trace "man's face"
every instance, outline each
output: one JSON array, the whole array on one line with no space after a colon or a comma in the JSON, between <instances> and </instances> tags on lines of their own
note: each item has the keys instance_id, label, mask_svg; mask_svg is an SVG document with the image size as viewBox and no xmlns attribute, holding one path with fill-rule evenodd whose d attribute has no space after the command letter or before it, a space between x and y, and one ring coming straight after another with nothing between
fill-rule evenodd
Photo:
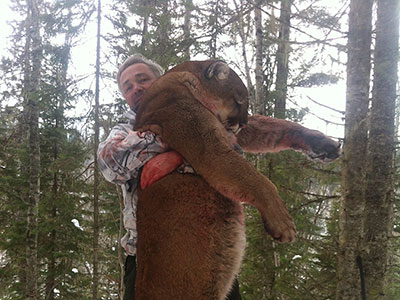
<instances>
[{"instance_id":1,"label":"man's face","mask_svg":"<svg viewBox=\"0 0 400 300\"><path fill-rule=\"evenodd\" d=\"M131 108L136 107L143 99L144 94L147 89L152 85L157 78L147 65L142 63L138 63L130 66L122 72L120 79L120 85L122 90L122 94L125 99L130 107Z\"/></svg>"}]
</instances>

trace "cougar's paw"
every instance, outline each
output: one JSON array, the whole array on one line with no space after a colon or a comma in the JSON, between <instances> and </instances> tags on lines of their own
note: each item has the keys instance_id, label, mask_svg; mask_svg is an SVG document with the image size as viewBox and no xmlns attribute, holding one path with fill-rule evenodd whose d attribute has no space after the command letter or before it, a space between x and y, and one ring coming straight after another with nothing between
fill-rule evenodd
<instances>
[{"instance_id":1,"label":"cougar's paw","mask_svg":"<svg viewBox=\"0 0 400 300\"><path fill-rule=\"evenodd\" d=\"M317 159L325 162L329 162L334 160L340 157L342 151L340 143L329 138L323 134L317 131L311 131L310 135L307 138L310 148L308 152L309 157L313 159Z\"/></svg>"},{"instance_id":2,"label":"cougar's paw","mask_svg":"<svg viewBox=\"0 0 400 300\"><path fill-rule=\"evenodd\" d=\"M270 223L267 221L263 220L264 222L264 227L267 232L276 240L279 242L284 243L292 243L296 241L297 239L297 234L296 229L293 223L291 224L281 224L280 226L276 227L272 227Z\"/></svg>"},{"instance_id":3,"label":"cougar's paw","mask_svg":"<svg viewBox=\"0 0 400 300\"><path fill-rule=\"evenodd\" d=\"M297 234L295 225L292 218L286 208L284 206L274 211L276 212L271 214L268 218L263 217L263 221L265 230L276 240L282 243L291 243L295 242L297 238Z\"/></svg>"}]
</instances>

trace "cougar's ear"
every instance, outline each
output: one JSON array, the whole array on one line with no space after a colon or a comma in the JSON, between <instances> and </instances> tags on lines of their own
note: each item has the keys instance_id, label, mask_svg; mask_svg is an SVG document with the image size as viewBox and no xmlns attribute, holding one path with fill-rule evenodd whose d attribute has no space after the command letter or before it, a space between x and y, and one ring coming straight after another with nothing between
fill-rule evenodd
<instances>
[{"instance_id":1,"label":"cougar's ear","mask_svg":"<svg viewBox=\"0 0 400 300\"><path fill-rule=\"evenodd\" d=\"M216 78L220 80L224 80L228 79L229 73L230 73L230 69L228 65L225 62L221 61L217 61L213 63L206 69L205 73L205 77L208 79L210 79L215 76Z\"/></svg>"}]
</instances>

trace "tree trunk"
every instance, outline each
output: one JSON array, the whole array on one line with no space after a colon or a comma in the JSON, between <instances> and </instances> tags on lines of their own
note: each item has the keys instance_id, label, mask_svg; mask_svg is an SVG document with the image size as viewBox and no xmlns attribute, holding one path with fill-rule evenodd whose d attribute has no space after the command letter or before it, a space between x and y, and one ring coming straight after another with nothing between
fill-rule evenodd
<instances>
[{"instance_id":1,"label":"tree trunk","mask_svg":"<svg viewBox=\"0 0 400 300\"><path fill-rule=\"evenodd\" d=\"M399 28L399 0L379 0L377 7L377 17L376 40L374 55L374 80L367 160L366 192L365 197L364 246L363 259L364 264L367 299L382 299L384 293L388 254L389 235L391 234L391 213L393 206L393 184L395 137L395 127L396 93L398 56Z\"/></svg>"},{"instance_id":2,"label":"tree trunk","mask_svg":"<svg viewBox=\"0 0 400 300\"><path fill-rule=\"evenodd\" d=\"M55 296L54 289L56 285L56 262L55 258L56 244L55 246L57 236L55 228L53 228L50 233L49 238L49 253L47 259L46 287L46 300L54 300ZM53 179L53 198L55 201L58 196L58 180L56 172ZM52 221L52 226L54 226L55 221L57 217L57 210L54 204L51 210L51 215L49 216Z\"/></svg>"},{"instance_id":3,"label":"tree trunk","mask_svg":"<svg viewBox=\"0 0 400 300\"><path fill-rule=\"evenodd\" d=\"M147 10L146 14L144 17L143 22L142 37L140 47L140 51L145 52L148 46L147 38L148 32L148 28L149 18L150 16L148 10Z\"/></svg>"},{"instance_id":4,"label":"tree trunk","mask_svg":"<svg viewBox=\"0 0 400 300\"><path fill-rule=\"evenodd\" d=\"M285 119L287 90L287 83L289 71L289 65L288 67L289 57L289 53L290 49L289 42L290 25L291 11L292 0L281 0L280 17L280 27L278 47L277 54L277 74L276 81L275 104L274 117L282 119Z\"/></svg>"},{"instance_id":5,"label":"tree trunk","mask_svg":"<svg viewBox=\"0 0 400 300\"><path fill-rule=\"evenodd\" d=\"M31 53L24 53L28 58L29 54L31 58L26 60L25 73L25 100L27 112L29 128L28 153L29 151L29 190L28 201L27 224L27 260L26 264L27 270L27 298L36 300L39 296L38 289L38 277L37 234L37 228L38 208L40 196L40 147L39 124L40 75L42 54L39 17L39 8L36 0L27 1L28 6L27 29L26 35L27 43L26 49Z\"/></svg>"},{"instance_id":6,"label":"tree trunk","mask_svg":"<svg viewBox=\"0 0 400 300\"><path fill-rule=\"evenodd\" d=\"M275 242L267 235L261 233L261 241L262 249L260 252L262 258L261 262L263 267L262 276L262 300L273 300L278 299L277 295L276 286L276 282L279 275L278 268L280 264L280 254L276 251ZM273 158L268 159L262 154L257 156L257 168L261 173L263 169L268 178L273 181L275 177L275 171Z\"/></svg>"},{"instance_id":7,"label":"tree trunk","mask_svg":"<svg viewBox=\"0 0 400 300\"><path fill-rule=\"evenodd\" d=\"M250 111L254 112L254 103L255 99L254 98L254 94L253 85L251 80L250 69L248 61L247 53L246 49L248 33L245 32L245 24L244 20L243 11L244 1L240 0L240 5L239 7L238 3L234 0L234 3L237 11L239 11L238 29L237 29L241 40L242 56L243 56L245 72L248 91L249 93L249 97Z\"/></svg>"},{"instance_id":8,"label":"tree trunk","mask_svg":"<svg viewBox=\"0 0 400 300\"><path fill-rule=\"evenodd\" d=\"M36 274L33 273L35 266L27 268L33 263L30 261L31 255L36 256L32 252L36 250L30 248L35 245L35 236L31 234L34 229L31 219L33 213L33 209L30 204L30 187L29 189L25 195L28 203L27 212L26 238L27 242L25 248L24 260L21 264L21 270L23 270L20 275L21 282L24 283L24 295L26 299L32 299L31 294L32 289L36 290L36 283L29 280L32 278L36 278ZM30 129L29 127L30 123L30 111L29 98L31 62L31 55L30 51L31 47L31 38L29 34L32 21L32 12L28 8L27 12L26 25L26 39L24 49L24 71L23 88L24 100L23 107L24 105L22 132L24 135L24 143L28 145ZM28 164L26 167L29 176L30 167ZM36 259L37 258L33 257L35 263ZM24 164L21 168L25 168ZM29 154L29 147L27 151ZM29 183L26 184L31 187Z\"/></svg>"},{"instance_id":9,"label":"tree trunk","mask_svg":"<svg viewBox=\"0 0 400 300\"><path fill-rule=\"evenodd\" d=\"M99 87L100 79L100 56L101 12L101 0L98 0L97 14L97 36L96 59L96 76L95 97L94 118L95 122L94 127L94 154L93 152L94 160L94 184L93 207L93 279L92 300L98 300L99 270L98 261L99 241L99 174L97 159L97 151L99 144L99 95L100 91Z\"/></svg>"},{"instance_id":10,"label":"tree trunk","mask_svg":"<svg viewBox=\"0 0 400 300\"><path fill-rule=\"evenodd\" d=\"M115 185L115 187L119 201L120 205L120 217L118 239L118 260L120 268L120 287L119 291L120 295L120 300L123 300L125 290L124 281L123 279L125 274L124 263L124 253L123 255L124 250L123 249L120 242L122 238L124 233L123 212L124 206L124 202L121 188L119 185Z\"/></svg>"},{"instance_id":11,"label":"tree trunk","mask_svg":"<svg viewBox=\"0 0 400 300\"><path fill-rule=\"evenodd\" d=\"M194 8L192 0L185 0L184 3L185 8L184 23L183 28L184 36L184 40L183 42L185 46L184 50L183 48L184 54L184 60L190 60L190 47L192 43L191 40L191 20L193 8Z\"/></svg>"},{"instance_id":12,"label":"tree trunk","mask_svg":"<svg viewBox=\"0 0 400 300\"><path fill-rule=\"evenodd\" d=\"M342 195L339 220L340 226L338 255L336 300L361 299L360 271L357 265L357 258L360 254L363 230L363 224L365 172L367 130L367 116L369 101L369 91L371 60L371 24L373 0L351 0L350 5L348 42L347 89L345 137L342 173Z\"/></svg>"},{"instance_id":13,"label":"tree trunk","mask_svg":"<svg viewBox=\"0 0 400 300\"><path fill-rule=\"evenodd\" d=\"M212 12L211 23L211 31L212 29L211 37L209 43L209 49L210 53L209 55L211 59L216 59L217 51L217 38L219 31L219 4L219 0L216 0L213 4Z\"/></svg>"},{"instance_id":14,"label":"tree trunk","mask_svg":"<svg viewBox=\"0 0 400 300\"><path fill-rule=\"evenodd\" d=\"M255 23L256 45L256 55L255 78L255 113L258 114L265 115L264 95L263 90L264 90L263 69L263 31L262 26L261 1L257 1L259 2L255 8Z\"/></svg>"}]
</instances>

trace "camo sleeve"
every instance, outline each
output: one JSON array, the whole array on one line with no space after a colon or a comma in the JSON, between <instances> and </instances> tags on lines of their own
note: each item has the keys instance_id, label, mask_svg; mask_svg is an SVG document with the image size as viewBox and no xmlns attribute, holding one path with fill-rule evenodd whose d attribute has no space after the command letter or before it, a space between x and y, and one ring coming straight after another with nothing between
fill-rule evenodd
<instances>
[{"instance_id":1,"label":"camo sleeve","mask_svg":"<svg viewBox=\"0 0 400 300\"><path fill-rule=\"evenodd\" d=\"M137 178L140 168L149 160L154 156L167 150L167 145L163 143L159 137L150 132L143 132L133 131L131 126L128 124L119 124L113 128L106 140L99 145L98 152L98 166L104 177L110 182L118 184L124 184L132 178Z\"/></svg>"}]
</instances>

